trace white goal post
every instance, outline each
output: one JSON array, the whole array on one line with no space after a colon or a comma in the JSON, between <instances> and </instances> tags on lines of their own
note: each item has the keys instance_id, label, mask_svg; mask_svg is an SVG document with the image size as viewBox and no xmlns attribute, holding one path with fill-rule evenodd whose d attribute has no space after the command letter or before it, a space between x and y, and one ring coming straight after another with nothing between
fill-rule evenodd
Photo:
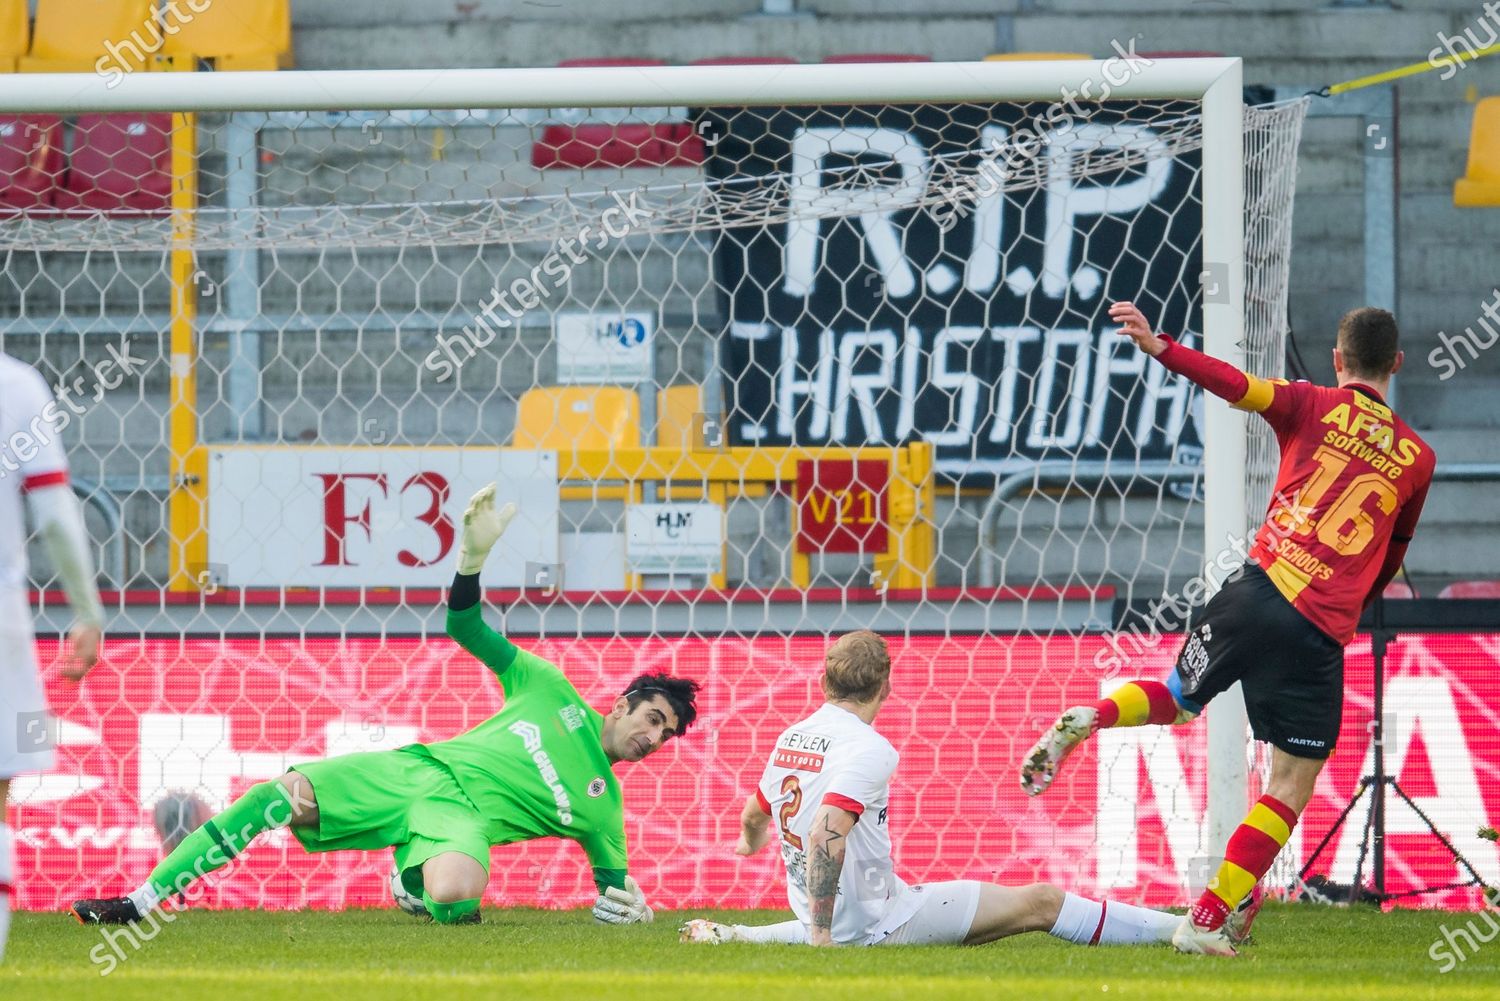
<instances>
[{"instance_id":1,"label":"white goal post","mask_svg":"<svg viewBox=\"0 0 1500 1001\"><path fill-rule=\"evenodd\" d=\"M1018 174L1008 174L1003 184L1013 184L1042 199L1051 186L1059 183L1058 172L1074 171L1080 177L1091 171L1116 171L1128 176L1144 169L1142 165L1153 157L1173 156L1184 150L1197 157L1196 188L1189 197L1201 206L1201 235L1191 252L1182 247L1181 261L1201 261L1201 275L1181 274L1172 279L1181 301L1191 308L1201 307L1201 345L1210 354L1242 367L1253 366L1256 361L1273 366L1271 370L1260 369L1261 374L1280 375L1280 338L1284 335L1285 249L1289 241L1291 180L1295 164L1296 130L1300 125L1300 114L1264 128L1265 133L1278 129L1291 138L1266 156L1271 165L1262 168L1276 189L1267 212L1273 219L1272 235L1247 233L1246 219L1252 208L1247 203L1246 161L1254 152L1247 147L1247 134L1252 130L1243 101L1242 62L1236 58L1199 58L1140 60L1140 64L1124 59L1046 62L902 63L815 65L765 65L582 67L535 69L483 69L280 72L276 73L137 73L118 80L85 74L55 75L20 75L12 77L0 92L0 114L34 114L75 115L83 113L147 112L217 116L215 156L224 153L231 161L235 158L232 116L245 113L272 115L304 113L304 120L316 123L316 115L325 112L348 113L366 111L384 114L410 112L412 122L428 122L423 116L446 110L462 115L476 109L629 109L661 107L696 109L802 109L829 106L877 107L947 105L976 106L981 112L986 106L1004 102L1027 104L1068 100L1091 110L1101 107L1101 99L1116 105L1133 104L1154 109L1153 114L1173 130L1173 145L1167 150L1144 151L1126 146L1100 146L1099 165L1033 163L1035 155ZM619 187L595 190L580 180L578 187L564 186L560 193L537 198L537 204L523 203L522 198L497 198L485 204L485 198L456 194L451 198L427 194L418 181L409 182L410 196L390 196L384 188L371 187L375 194L367 206L337 204L337 197L330 198L329 208L310 202L308 192L298 190L287 193L280 207L256 207L239 217L235 213L249 203L235 200L243 195L232 180L223 182L214 193L220 202L183 212L183 201L174 199L172 213L132 217L128 214L106 221L62 216L57 223L36 223L15 231L9 238L0 234L0 244L15 249L34 249L40 254L69 251L71 238L79 248L127 250L149 253L155 246L166 252L204 253L206 259L215 255L260 254L269 255L264 274L259 264L246 265L254 299L263 289L278 290L297 285L298 275L276 271L280 268L295 269L296 265L269 260L289 249L289 258L304 252L322 267L320 240L346 240L358 247L360 239L368 238L372 243L395 248L392 253L400 253L399 243L381 243L395 239L402 226L407 226L417 244L430 240L434 247L452 249L459 246L554 242L570 226L576 231L578 220L595 218L604 193L639 187L657 210L657 220L644 229L653 242L659 238L662 246L676 246L669 241L695 236L715 227L725 232L754 225L793 224L797 210L769 204L776 198L789 198L787 190L795 186L795 178L771 177L762 193L736 190L735 181L718 178L697 188L680 184L652 187L650 181L636 186L622 169L614 172L600 171L606 180L599 183L617 182ZM1211 565L1230 540L1243 538L1254 520L1251 505L1261 502L1253 493L1266 481L1265 455L1256 449L1246 418L1215 398L1206 398L1199 427L1202 439L1202 494L1193 503L1201 506L1203 563ZM1242 819L1247 803L1250 780L1246 749L1247 729L1243 704L1236 689L1215 702L1209 715L1207 809L1200 848L1210 855L1221 854L1230 834ZM822 415L824 426L881 427L875 404L859 393L874 393L880 390L861 388L873 385L875 377L866 369L855 370L854 353L874 345L874 349L885 350L873 329L865 347L850 348L844 356L830 349L831 359L827 377L816 374L825 371L820 365L784 394L786 399L805 397L804 402L810 405L819 391L819 379L838 387L846 398L842 410ZM187 545L184 533L206 532L207 520L202 527L192 520L201 514L173 508L171 525L164 528L166 546L174 549L169 570L154 582L168 589L180 589L185 579L191 587L189 574L196 575L208 550L192 550L197 556L176 552ZM174 331L170 339L170 371L162 376L171 380L169 394L174 401L193 380L195 338L204 328L193 328L193 314L185 320L174 313ZM966 197L975 199L972 176L957 176L958 169L934 156L933 181L923 180L932 187L908 196L901 208L930 208L942 201ZM921 595L911 598L913 611L902 623L909 633L941 633L960 630L935 601ZM1102 352L1091 376L1087 365L1067 376L1080 384L1062 392L1082 400L1090 391L1095 402L1117 391L1101 368L1114 356ZM166 444L173 457L171 490L179 489L178 476L185 473L177 464L177 457L193 447L199 447L203 439L185 440L197 434L196 415L190 429L174 422ZM970 386L959 373L947 371L947 360L938 365L928 358L934 383L949 388L955 413ZM898 331L891 340L890 353L878 355L886 369L884 385L888 388L903 378L902 370L906 360L904 335ZM1041 613L1028 619L1025 611L1017 612L1020 629L1044 638L1067 630ZM726 489L732 497L737 488L746 496L752 496L748 483L710 484L707 472L697 499L706 505L711 499L721 504ZM244 623L257 621L240 605L241 618L195 619L207 634L244 630ZM894 434L877 439L880 446L903 446L922 437L923 431L911 432L909 413L902 411L907 435ZM295 316L280 331L319 336L323 329L317 320ZM830 218L849 220L850 227L861 216L856 196L827 211ZM1153 574L1161 563L1164 575L1170 576L1175 565L1173 554L1147 553L1143 547L1141 561L1151 564ZM916 520L936 521L937 517L918 487L913 486ZM1012 783L1013 762L997 760L985 763L997 773L993 777L997 783ZM1247 240L1253 249L1258 239L1269 245L1263 258L1255 262L1252 275L1247 275ZM809 618L804 611L798 625L785 628L788 633L808 632L827 627L814 616ZM303 140L294 135L276 150L291 163ZM630 599L594 598L594 602L617 614L630 603ZM946 279L936 266L923 276L932 288L943 290ZM315 391L291 401L296 406L315 410L321 403ZM277 626L267 631L287 632L287 621L297 622L294 614L281 606ZM157 617L151 620L154 630L173 620L164 598ZM712 339L721 334L726 341L731 337L729 316L723 327L714 330L712 321L703 321ZM228 446L246 445L249 441L241 423L239 432L230 433L224 441ZM18 312L23 324L18 329L40 328L43 324L29 320L29 307L23 302ZM174 287L184 276L195 278L203 272L183 272L185 265L171 263ZM930 590L936 578L924 576L925 568L906 579L920 580L922 588ZM1104 613L1093 608L1092 597L1086 618L1096 629ZM379 606L361 601L359 611L368 618L379 615ZM1092 340L1079 347L1075 345L1075 358L1082 359L1095 350ZM299 623L291 631L325 632L328 626ZM850 439L828 441L848 446L852 455L867 443ZM244 419L238 410L226 418L220 415L214 419L234 429L234 421ZM750 584L750 566L757 554L746 552L744 586ZM228 364L219 374L221 383L227 385L236 377ZM1067 583L1091 583L1069 570L1062 573ZM768 559L783 569L790 557L773 553ZM641 400L643 412L655 415L654 391L650 402ZM538 632L548 632L544 614L538 611L536 620ZM878 168L856 162L848 170L878 172ZM487 265L476 249L472 263L481 272ZM962 573L960 588L971 586L966 566L955 573ZM955 336L941 350L966 348ZM1038 579L1042 576L1048 561L1040 556L1036 561ZM431 442L395 440L390 443L397 446L431 444ZM388 168L387 182L394 186L399 172L397 168ZM364 508L364 533L371 534L369 507ZM615 264L614 255L627 253L610 245L608 264ZM409 469L392 467L391 476L407 476ZM1013 566L1032 566L1012 552ZM710 381L718 376L715 360L709 361ZM433 161L441 159L441 149L434 138ZM1012 472L1025 466L1007 466L1002 462L995 468ZM1095 286L1080 294L1081 299L1091 298L1099 286ZM419 560L408 552L401 557L410 566ZM953 488L954 511L960 507L958 487ZM647 485L647 501L655 497L655 483ZM616 279L612 271L599 281L604 286ZM898 563L912 558L909 550L895 557ZM249 320L242 314L229 319L242 325ZM393 343L401 350L399 321ZM1247 332L1247 309L1251 315L1258 315ZM1039 697L1031 708L1042 711L1044 699ZM643 386L658 374L653 371L639 382ZM762 528L767 525L766 513L756 515ZM640 450L647 460L653 461L649 446ZM437 490L430 487L435 509L439 502ZM698 322L698 300L694 298L694 323ZM1140 531L1141 546L1147 546L1147 532ZM311 612L328 612L320 601ZM309 173L327 166L321 162L307 169ZM668 587L680 587L671 576L666 577ZM928 434L928 442L939 442L941 435ZM983 123L974 125L974 134L982 134ZM380 438L360 444L380 444L388 439ZM710 291L720 294L731 292L719 286ZM311 349L315 355L325 351L321 344ZM944 182L942 170L956 172ZM483 414L482 398L475 408L476 414ZM1154 419L1142 419L1138 426L1147 427ZM962 169L976 175L983 172L967 166ZM1042 280L1028 273L1027 277L1034 285ZM294 353L287 365L295 367L298 357ZM1118 503L1123 507L1128 504L1123 491ZM840 363L845 366L837 377L832 374ZM397 166L404 171L410 165L403 159ZM730 618L726 632L738 629ZM1086 525L1076 530L1086 536L1090 529ZM273 553L262 562L271 564L277 556ZM178 168L194 169L195 164L178 164ZM955 525L961 520L954 514L948 523ZM397 438L405 431L398 419ZM942 455L938 456L938 469L944 470ZM1247 307L1247 284L1250 288L1251 305ZM1023 588L1035 582L1021 581L1016 584ZM311 437L304 439L322 445L321 439ZM795 371L799 363L794 354L791 360ZM723 407L711 414L715 418L728 407ZM595 299L610 300L603 291ZM313 467L299 467L298 476ZM328 353L337 353L337 345L327 348ZM141 562L149 559L142 546ZM230 355L236 350L232 333ZM655 629L658 619L650 618L651 628ZM358 338L363 331L355 330L350 336ZM806 211L816 214L818 206L814 205ZM1134 571L1120 573L1129 580ZM763 336L752 331L745 338ZM415 474L408 482L417 482L420 474ZM1005 348L1020 351L1011 342ZM150 629L143 625L141 629L143 637ZM402 404L398 401L395 406L399 416ZM704 286L713 286L716 279L710 279ZM944 190L938 190L942 182L950 186ZM1175 463L1181 461L1174 455L1168 461ZM774 633L778 627L768 627L767 633ZM262 506L274 510L275 502ZM355 404L352 413L363 413ZM1120 417L1121 425L1133 422ZM357 513L349 524L358 524ZM1257 288L1265 297L1255 298ZM325 622L314 617L306 622ZM337 146L338 140L330 140L330 146ZM1081 162L1093 153L1079 156ZM180 307L174 296L174 311ZM1203 575L1213 582L1213 573ZM234 447L225 449L233 457ZM528 561L526 573L533 573ZM145 621L140 616L129 621ZM233 329L227 322L222 329ZM980 526L981 539L986 528ZM411 734L400 731L408 740ZM1013 584L1008 578L1000 583ZM118 610L125 612L123 601ZM1186 420L1179 412L1177 420ZM777 580L786 580L784 572ZM330 747L336 742L330 735ZM1258 351L1263 357L1252 358ZM710 572L709 580L718 579ZM343 407L343 400L333 402ZM536 123L528 120L527 128ZM1250 201L1256 197L1252 189ZM623 303L625 296L616 297ZM1073 530L1065 527L1058 532ZM513 233L507 227L517 227ZM888 609L880 614L890 615Z\"/></svg>"}]
</instances>

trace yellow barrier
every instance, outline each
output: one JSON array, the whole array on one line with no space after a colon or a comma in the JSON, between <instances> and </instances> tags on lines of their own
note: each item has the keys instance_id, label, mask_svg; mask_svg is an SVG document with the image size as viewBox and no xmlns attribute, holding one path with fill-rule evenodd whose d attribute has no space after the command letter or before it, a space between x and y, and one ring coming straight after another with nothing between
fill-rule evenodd
<instances>
[{"instance_id":1,"label":"yellow barrier","mask_svg":"<svg viewBox=\"0 0 1500 1001\"><path fill-rule=\"evenodd\" d=\"M196 383L197 341L195 327L198 311L195 255L191 247L195 229L198 195L196 114L173 114L171 157L173 242L171 252L170 368L168 425L169 467L172 480L167 509L171 537L168 588L173 591L196 591L201 584L197 579L207 562L207 451L199 444Z\"/></svg>"},{"instance_id":2,"label":"yellow barrier","mask_svg":"<svg viewBox=\"0 0 1500 1001\"><path fill-rule=\"evenodd\" d=\"M933 584L935 545L931 515L935 502L932 445L921 442L899 447L768 447L694 451L662 447L559 451L559 474L562 499L619 499L640 502L644 482L662 483L668 496L697 493L706 487L709 501L722 506L731 489L742 496L764 493L775 484L795 484L799 463L820 460L876 460L890 464L887 490L888 544L885 551L874 555L874 586L915 590ZM811 556L793 550L790 568L792 587L806 589L812 583ZM711 587L725 587L722 573L711 580ZM789 526L789 534L795 539L798 525ZM638 588L640 583L632 576L631 587ZM571 486L581 480L589 486Z\"/></svg>"},{"instance_id":3,"label":"yellow barrier","mask_svg":"<svg viewBox=\"0 0 1500 1001\"><path fill-rule=\"evenodd\" d=\"M885 463L886 548L873 554L872 585L877 588L919 589L933 584L935 551L932 515L935 498L932 445L923 442L897 447L747 447L701 450L666 447L558 450L559 499L644 501L646 484L658 484L664 497L703 498L723 509L731 496L764 496L777 489L789 490L794 496L794 514L786 538L796 540L802 511L795 497L799 466L805 462L852 461ZM196 431L191 365L174 364L172 426L174 485L171 496L172 570L171 591L199 590L195 575L207 561L207 448L190 441L178 448L179 440ZM811 554L796 553L794 541L789 570L791 586L806 590L812 581ZM408 446L385 446L381 451L458 451L458 446L415 449ZM710 577L711 588L728 587L723 572ZM639 575L627 575L627 587L636 591L643 585ZM174 354L182 347L178 326L174 324ZM231 451L240 446L215 446L216 451ZM189 280L178 287L184 293L193 287ZM349 450L372 450L371 446L349 446ZM299 446L278 446L291 452Z\"/></svg>"}]
</instances>

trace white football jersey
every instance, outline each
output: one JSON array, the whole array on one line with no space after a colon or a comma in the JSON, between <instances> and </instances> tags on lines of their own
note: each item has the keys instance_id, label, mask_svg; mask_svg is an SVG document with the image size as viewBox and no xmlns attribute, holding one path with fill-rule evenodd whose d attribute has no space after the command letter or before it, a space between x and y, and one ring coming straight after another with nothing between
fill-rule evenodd
<instances>
[{"instance_id":1,"label":"white football jersey","mask_svg":"<svg viewBox=\"0 0 1500 1001\"><path fill-rule=\"evenodd\" d=\"M58 428L59 411L52 392L38 371L18 360L0 352L0 602L9 613L18 598L25 607L27 587L26 535L23 521L24 493L30 489L68 483L68 467Z\"/></svg>"},{"instance_id":2,"label":"white football jersey","mask_svg":"<svg viewBox=\"0 0 1500 1001\"><path fill-rule=\"evenodd\" d=\"M55 754L49 741L36 741L38 723L46 717L47 703L36 659L27 577L26 536L23 518L24 494L29 490L68 482L67 465L57 426L58 414L51 390L36 370L0 352L0 779L51 769Z\"/></svg>"},{"instance_id":3,"label":"white football jersey","mask_svg":"<svg viewBox=\"0 0 1500 1001\"><path fill-rule=\"evenodd\" d=\"M821 804L835 805L859 816L848 836L831 931L833 940L841 944L866 944L879 939L910 918L920 900L894 872L888 822L889 781L900 758L893 746L870 725L846 710L826 703L816 713L781 733L757 790L761 806L771 815L787 873L789 904L803 925L811 923L805 874L812 822Z\"/></svg>"}]
</instances>

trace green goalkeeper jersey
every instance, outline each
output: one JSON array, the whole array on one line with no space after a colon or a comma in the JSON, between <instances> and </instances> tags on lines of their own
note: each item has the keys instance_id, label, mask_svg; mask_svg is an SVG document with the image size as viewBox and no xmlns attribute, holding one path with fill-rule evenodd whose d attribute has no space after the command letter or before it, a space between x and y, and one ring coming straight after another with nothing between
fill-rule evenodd
<instances>
[{"instance_id":1,"label":"green goalkeeper jersey","mask_svg":"<svg viewBox=\"0 0 1500 1001\"><path fill-rule=\"evenodd\" d=\"M491 844L499 845L552 836L576 840L585 850L601 893L606 886L623 887L627 865L621 790L602 745L603 716L588 705L556 665L516 647L484 623L481 604L447 614L447 633L497 674L506 698L500 712L454 739L425 745L427 752L451 771L462 790L487 819Z\"/></svg>"}]
</instances>

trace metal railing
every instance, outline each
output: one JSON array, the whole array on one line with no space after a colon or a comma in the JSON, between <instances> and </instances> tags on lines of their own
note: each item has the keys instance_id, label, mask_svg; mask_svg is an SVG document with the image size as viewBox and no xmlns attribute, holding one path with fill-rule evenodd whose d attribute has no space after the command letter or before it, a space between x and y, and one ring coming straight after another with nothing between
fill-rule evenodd
<instances>
[{"instance_id":1,"label":"metal railing","mask_svg":"<svg viewBox=\"0 0 1500 1001\"><path fill-rule=\"evenodd\" d=\"M980 517L980 585L990 587L998 585L996 566L999 560L996 545L998 535L997 512L1000 507L1021 493L1047 486L1077 486L1113 483L1128 487L1140 483L1196 482L1202 478L1203 468L1164 461L1133 462L1049 460L1009 475L999 480ZM1500 462L1458 462L1437 465L1432 481L1465 483L1500 482Z\"/></svg>"}]
</instances>

